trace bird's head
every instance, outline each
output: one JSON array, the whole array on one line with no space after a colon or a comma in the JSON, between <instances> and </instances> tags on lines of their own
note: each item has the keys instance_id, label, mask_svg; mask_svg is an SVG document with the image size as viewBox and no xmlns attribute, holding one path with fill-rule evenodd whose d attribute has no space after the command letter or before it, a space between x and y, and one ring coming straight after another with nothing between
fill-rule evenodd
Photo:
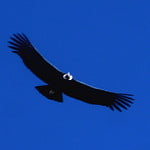
<instances>
[{"instance_id":1,"label":"bird's head","mask_svg":"<svg viewBox=\"0 0 150 150\"><path fill-rule=\"evenodd\" d=\"M73 78L73 77L70 73L69 71L68 73L67 73L63 75L63 79L68 80L72 80Z\"/></svg>"}]
</instances>

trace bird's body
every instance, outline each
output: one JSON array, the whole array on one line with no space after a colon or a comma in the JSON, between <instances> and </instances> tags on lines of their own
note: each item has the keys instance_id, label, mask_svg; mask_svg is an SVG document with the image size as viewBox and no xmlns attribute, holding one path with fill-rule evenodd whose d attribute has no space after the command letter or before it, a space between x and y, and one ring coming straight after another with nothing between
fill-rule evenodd
<instances>
[{"instance_id":1,"label":"bird's body","mask_svg":"<svg viewBox=\"0 0 150 150\"><path fill-rule=\"evenodd\" d=\"M52 99L56 101L61 102L63 101L62 93L63 93L69 96L83 101L92 104L107 106L112 110L116 109L120 111L121 111L121 108L127 109L127 107L129 107L132 102L133 98L129 97L132 95L126 94L120 94L106 91L95 88L75 80L73 78L70 74L71 73L64 73L60 71L53 66L44 59L37 51L33 46L27 37L23 34L14 34L14 37L10 37L12 41L8 42L11 44L9 47L15 50L11 51L19 55L22 59L25 65L39 78L48 85L40 86L36 86L36 89L43 95L49 99Z\"/></svg>"}]
</instances>

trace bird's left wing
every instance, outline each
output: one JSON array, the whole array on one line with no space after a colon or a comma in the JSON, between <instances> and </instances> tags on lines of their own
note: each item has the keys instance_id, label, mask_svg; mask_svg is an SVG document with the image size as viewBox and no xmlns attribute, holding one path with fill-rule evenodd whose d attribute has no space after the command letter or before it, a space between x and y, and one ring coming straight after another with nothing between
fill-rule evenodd
<instances>
[{"instance_id":1,"label":"bird's left wing","mask_svg":"<svg viewBox=\"0 0 150 150\"><path fill-rule=\"evenodd\" d=\"M66 82L65 87L64 93L69 96L80 100L88 103L93 104L107 106L112 110L117 109L118 111L122 111L122 108L126 109L133 103L133 99L130 94L125 94L115 93L98 89L85 84L77 81L73 79L74 80L72 80Z\"/></svg>"}]
</instances>

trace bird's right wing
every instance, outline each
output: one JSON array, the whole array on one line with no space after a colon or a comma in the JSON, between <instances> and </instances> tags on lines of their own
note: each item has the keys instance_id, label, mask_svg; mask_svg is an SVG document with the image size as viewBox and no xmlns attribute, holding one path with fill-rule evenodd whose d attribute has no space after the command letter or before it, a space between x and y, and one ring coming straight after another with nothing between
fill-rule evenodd
<instances>
[{"instance_id":1,"label":"bird's right wing","mask_svg":"<svg viewBox=\"0 0 150 150\"><path fill-rule=\"evenodd\" d=\"M41 79L46 82L51 82L48 80L53 80L62 76L62 73L57 69L45 60L37 51L33 46L25 34L21 33L23 34L13 34L13 37L11 37L11 41L9 41L10 46L9 44L8 48L9 46L11 49L15 49L11 52L18 54L22 59L25 65L37 76Z\"/></svg>"}]
</instances>

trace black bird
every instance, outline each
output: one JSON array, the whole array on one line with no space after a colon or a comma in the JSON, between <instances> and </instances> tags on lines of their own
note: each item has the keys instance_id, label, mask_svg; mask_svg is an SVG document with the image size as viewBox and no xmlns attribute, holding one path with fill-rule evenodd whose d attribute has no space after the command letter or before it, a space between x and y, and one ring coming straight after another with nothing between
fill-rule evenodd
<instances>
[{"instance_id":1,"label":"black bird","mask_svg":"<svg viewBox=\"0 0 150 150\"><path fill-rule=\"evenodd\" d=\"M22 59L24 64L38 77L46 83L46 85L40 86L36 86L35 88L43 95L49 99L51 99L59 102L63 102L63 98L62 95L63 93L69 96L80 100L91 104L100 105L106 106L113 110L117 109L118 111L122 111L122 108L126 109L133 103L133 99L131 96L133 95L127 94L115 93L95 88L85 84L73 79L73 76L68 73L64 73L60 71L53 66L49 63L39 54L35 48L31 43L25 34L21 33L23 34L17 33L19 34L13 34L13 35L10 39L9 44L11 45L7 46L13 49L15 49L11 52L18 54Z\"/></svg>"}]
</instances>

